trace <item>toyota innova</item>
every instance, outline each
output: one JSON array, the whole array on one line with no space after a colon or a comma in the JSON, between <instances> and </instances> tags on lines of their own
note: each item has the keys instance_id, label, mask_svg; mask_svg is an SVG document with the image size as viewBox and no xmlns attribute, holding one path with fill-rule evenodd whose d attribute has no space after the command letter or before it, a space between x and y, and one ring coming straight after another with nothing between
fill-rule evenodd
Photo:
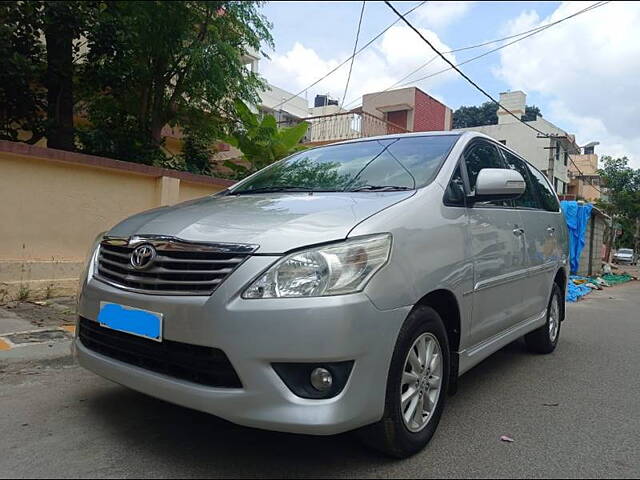
<instances>
[{"instance_id":1,"label":"toyota innova","mask_svg":"<svg viewBox=\"0 0 640 480\"><path fill-rule=\"evenodd\" d=\"M547 355L557 347L564 310L568 257L568 235L558 199L544 175L516 153L481 133L435 132L367 138L305 150L273 164L220 193L170 207L159 208L126 219L95 240L82 281L75 355L81 366L122 385L175 404L204 411L244 426L303 434L329 435L356 430L367 444L392 456L405 457L420 451L433 436L457 378L497 350L523 336L530 351Z\"/></svg>"}]
</instances>

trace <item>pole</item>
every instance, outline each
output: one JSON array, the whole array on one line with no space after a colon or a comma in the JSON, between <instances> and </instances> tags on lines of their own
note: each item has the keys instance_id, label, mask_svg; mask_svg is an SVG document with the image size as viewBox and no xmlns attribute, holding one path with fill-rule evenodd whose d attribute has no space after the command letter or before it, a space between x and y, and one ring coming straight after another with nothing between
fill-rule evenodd
<instances>
[{"instance_id":1,"label":"pole","mask_svg":"<svg viewBox=\"0 0 640 480\"><path fill-rule=\"evenodd\" d=\"M589 251L588 270L589 277L593 276L593 261L594 251L593 253L594 245L594 240L596 227L596 223L597 217L592 210L591 216L590 229Z\"/></svg>"}]
</instances>

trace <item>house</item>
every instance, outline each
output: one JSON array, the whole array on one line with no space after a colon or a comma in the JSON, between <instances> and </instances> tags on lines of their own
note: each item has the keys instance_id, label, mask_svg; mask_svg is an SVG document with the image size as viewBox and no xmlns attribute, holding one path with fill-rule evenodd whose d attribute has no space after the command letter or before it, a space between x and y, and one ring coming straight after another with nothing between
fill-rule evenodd
<instances>
[{"instance_id":1,"label":"house","mask_svg":"<svg viewBox=\"0 0 640 480\"><path fill-rule=\"evenodd\" d=\"M575 141L575 137L540 116L536 120L524 122L520 121L500 107L498 111L498 124L458 129L455 131L475 131L483 133L497 140L517 152L545 174L552 184L559 195L566 194L570 179L569 174L570 155L580 154L580 150ZM500 93L500 104L520 118L525 114L526 102L526 94L521 91ZM550 136L544 136L529 128L525 123Z\"/></svg>"},{"instance_id":2,"label":"house","mask_svg":"<svg viewBox=\"0 0 640 480\"><path fill-rule=\"evenodd\" d=\"M362 111L377 117L389 123L411 132L452 130L452 110L442 103L416 87L409 87L400 89L371 93L363 96Z\"/></svg>"},{"instance_id":3,"label":"house","mask_svg":"<svg viewBox=\"0 0 640 480\"><path fill-rule=\"evenodd\" d=\"M595 153L594 149L598 142L593 142L581 148L581 154L575 154L570 156L571 161L569 165L569 177L570 181L567 191L567 196L577 199L593 202L601 199L603 188L598 170L598 157Z\"/></svg>"}]
</instances>

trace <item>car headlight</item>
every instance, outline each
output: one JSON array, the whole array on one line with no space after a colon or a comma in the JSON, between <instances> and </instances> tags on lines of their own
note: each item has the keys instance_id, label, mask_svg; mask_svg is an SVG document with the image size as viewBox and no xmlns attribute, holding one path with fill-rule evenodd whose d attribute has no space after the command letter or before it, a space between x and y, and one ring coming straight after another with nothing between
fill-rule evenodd
<instances>
[{"instance_id":1,"label":"car headlight","mask_svg":"<svg viewBox=\"0 0 640 480\"><path fill-rule=\"evenodd\" d=\"M377 235L357 238L338 243L296 252L285 257L271 267L248 287L241 296L246 299L308 297L314 297L347 294L361 291L376 272L386 264L390 255L392 239L390 234Z\"/></svg>"}]
</instances>

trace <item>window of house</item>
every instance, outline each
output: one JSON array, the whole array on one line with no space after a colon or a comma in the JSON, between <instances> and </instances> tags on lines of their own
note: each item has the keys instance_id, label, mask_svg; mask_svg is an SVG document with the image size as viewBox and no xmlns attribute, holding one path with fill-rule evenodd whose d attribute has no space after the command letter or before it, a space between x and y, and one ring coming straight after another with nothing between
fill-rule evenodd
<instances>
[{"instance_id":1,"label":"window of house","mask_svg":"<svg viewBox=\"0 0 640 480\"><path fill-rule=\"evenodd\" d=\"M565 167L568 166L569 155L568 152L565 151L564 154L564 165Z\"/></svg>"}]
</instances>

